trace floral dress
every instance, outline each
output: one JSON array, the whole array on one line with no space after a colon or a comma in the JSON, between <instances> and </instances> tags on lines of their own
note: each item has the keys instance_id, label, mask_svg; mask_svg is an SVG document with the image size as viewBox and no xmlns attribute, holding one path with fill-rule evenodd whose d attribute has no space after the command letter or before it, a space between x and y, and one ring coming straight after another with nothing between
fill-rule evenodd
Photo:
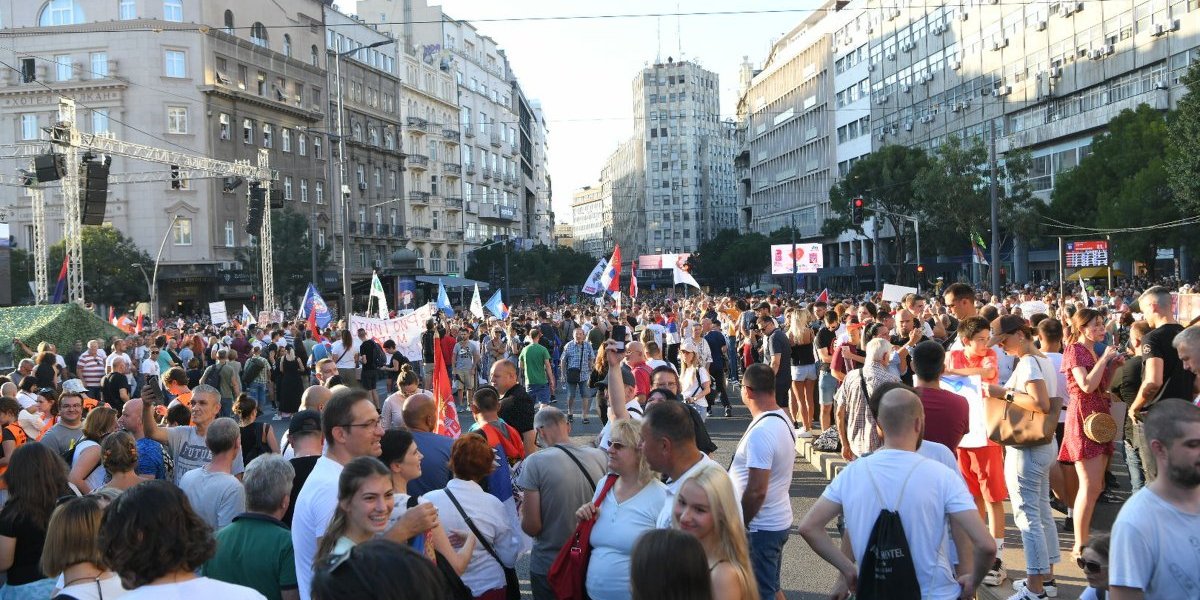
<instances>
[{"instance_id":1,"label":"floral dress","mask_svg":"<svg viewBox=\"0 0 1200 600\"><path fill-rule=\"evenodd\" d=\"M1107 368L1100 384L1093 393L1086 393L1080 388L1072 370L1079 366L1089 373L1095 365L1098 359L1085 345L1077 343L1064 347L1062 369L1066 376L1067 386L1070 397L1058 461L1064 462L1075 462L1104 454L1112 455L1114 448L1113 443L1100 444L1087 438L1083 430L1084 420L1094 412L1110 412L1110 401L1106 393L1112 374L1112 368Z\"/></svg>"}]
</instances>

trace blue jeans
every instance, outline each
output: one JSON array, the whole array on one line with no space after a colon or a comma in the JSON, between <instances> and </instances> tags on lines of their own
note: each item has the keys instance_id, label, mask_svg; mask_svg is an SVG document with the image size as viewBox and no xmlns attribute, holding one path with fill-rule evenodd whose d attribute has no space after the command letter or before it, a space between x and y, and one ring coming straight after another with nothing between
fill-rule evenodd
<instances>
[{"instance_id":1,"label":"blue jeans","mask_svg":"<svg viewBox=\"0 0 1200 600\"><path fill-rule=\"evenodd\" d=\"M788 538L789 530L780 531L754 531L748 533L749 547L749 557L761 600L773 600L780 587L780 578L782 555L782 549Z\"/></svg>"},{"instance_id":2,"label":"blue jeans","mask_svg":"<svg viewBox=\"0 0 1200 600\"><path fill-rule=\"evenodd\" d=\"M1049 468L1057 463L1058 445L1053 442L1045 445L1023 448L1009 447L1006 452L1005 463L1006 483L1009 491L1014 513L1014 521L1020 532L1025 556L1027 575L1049 575L1051 566L1060 562L1059 539L1050 504Z\"/></svg>"},{"instance_id":3,"label":"blue jeans","mask_svg":"<svg viewBox=\"0 0 1200 600\"><path fill-rule=\"evenodd\" d=\"M565 383L569 398L591 399L592 395L592 390L586 381L582 381L577 383Z\"/></svg>"},{"instance_id":4,"label":"blue jeans","mask_svg":"<svg viewBox=\"0 0 1200 600\"><path fill-rule=\"evenodd\" d=\"M1139 447L1133 441L1127 437L1124 441L1124 452L1125 460L1130 477L1131 493L1138 492L1144 485L1144 480L1142 463L1142 459Z\"/></svg>"},{"instance_id":5,"label":"blue jeans","mask_svg":"<svg viewBox=\"0 0 1200 600\"><path fill-rule=\"evenodd\" d=\"M839 382L829 371L820 371L818 375L819 401L820 405L833 405Z\"/></svg>"},{"instance_id":6,"label":"blue jeans","mask_svg":"<svg viewBox=\"0 0 1200 600\"><path fill-rule=\"evenodd\" d=\"M263 412L267 399L267 389L264 383L256 382L251 384L244 389L245 393L251 398L255 400L260 414Z\"/></svg>"},{"instance_id":7,"label":"blue jeans","mask_svg":"<svg viewBox=\"0 0 1200 600\"><path fill-rule=\"evenodd\" d=\"M218 417L233 417L232 409L234 398L221 398L220 403L220 409Z\"/></svg>"},{"instance_id":8,"label":"blue jeans","mask_svg":"<svg viewBox=\"0 0 1200 600\"><path fill-rule=\"evenodd\" d=\"M535 403L548 404L550 401L551 392L549 384L530 384L528 387L528 392Z\"/></svg>"}]
</instances>

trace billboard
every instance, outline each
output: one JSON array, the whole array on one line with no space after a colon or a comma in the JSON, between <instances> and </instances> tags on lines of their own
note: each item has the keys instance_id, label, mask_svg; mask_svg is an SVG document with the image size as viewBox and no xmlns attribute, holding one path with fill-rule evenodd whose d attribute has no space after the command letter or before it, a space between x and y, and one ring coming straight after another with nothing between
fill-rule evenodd
<instances>
[{"instance_id":1,"label":"billboard","mask_svg":"<svg viewBox=\"0 0 1200 600\"><path fill-rule=\"evenodd\" d=\"M799 266L798 273L816 273L818 269L823 268L823 258L822 245L818 243L804 243L795 245L795 260ZM797 272L793 263L792 256L793 244L778 244L771 246L771 271L772 275L789 274Z\"/></svg>"},{"instance_id":2,"label":"billboard","mask_svg":"<svg viewBox=\"0 0 1200 600\"><path fill-rule=\"evenodd\" d=\"M1108 242L1103 240L1097 241L1085 241L1067 242L1065 246L1065 268L1071 268L1105 266L1109 265L1108 250Z\"/></svg>"},{"instance_id":3,"label":"billboard","mask_svg":"<svg viewBox=\"0 0 1200 600\"><path fill-rule=\"evenodd\" d=\"M670 269L678 265L682 269L687 270L687 262L690 258L690 253L680 253L678 254L667 254L645 255L639 257L638 270L647 270Z\"/></svg>"}]
</instances>

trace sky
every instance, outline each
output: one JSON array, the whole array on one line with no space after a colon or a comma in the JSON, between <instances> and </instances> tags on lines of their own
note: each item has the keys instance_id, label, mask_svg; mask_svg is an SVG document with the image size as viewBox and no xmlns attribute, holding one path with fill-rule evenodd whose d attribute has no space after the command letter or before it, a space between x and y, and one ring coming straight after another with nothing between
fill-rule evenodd
<instances>
[{"instance_id":1,"label":"sky","mask_svg":"<svg viewBox=\"0 0 1200 600\"><path fill-rule=\"evenodd\" d=\"M480 32L493 38L504 49L527 96L541 102L549 130L548 153L556 223L570 222L572 194L583 186L596 183L605 160L633 131L632 81L644 66L669 58L691 60L719 75L722 119L736 116L739 68L744 56L760 68L773 43L806 17L804 9L819 5L819 0L697 0L609 0L602 2L535 0L443 0L443 10L453 18L473 21ZM660 17L585 18L542 20L522 20L529 17L567 17L571 16L672 14ZM676 13L729 12L742 11L750 14L672 16ZM338 0L334 3L345 11L354 12L355 0ZM752 11L786 11L756 14Z\"/></svg>"}]
</instances>

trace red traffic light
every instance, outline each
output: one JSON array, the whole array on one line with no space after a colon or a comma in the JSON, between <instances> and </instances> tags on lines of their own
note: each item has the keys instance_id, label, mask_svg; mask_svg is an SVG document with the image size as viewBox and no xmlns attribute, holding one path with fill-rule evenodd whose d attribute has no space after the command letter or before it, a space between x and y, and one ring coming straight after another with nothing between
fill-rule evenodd
<instances>
[{"instance_id":1,"label":"red traffic light","mask_svg":"<svg viewBox=\"0 0 1200 600\"><path fill-rule=\"evenodd\" d=\"M918 273L922 273L926 270L925 269L923 265L918 265L917 267L917 271Z\"/></svg>"},{"instance_id":2,"label":"red traffic light","mask_svg":"<svg viewBox=\"0 0 1200 600\"><path fill-rule=\"evenodd\" d=\"M854 198L853 202L853 206L856 208L862 208L864 205L864 200L861 198Z\"/></svg>"}]
</instances>

